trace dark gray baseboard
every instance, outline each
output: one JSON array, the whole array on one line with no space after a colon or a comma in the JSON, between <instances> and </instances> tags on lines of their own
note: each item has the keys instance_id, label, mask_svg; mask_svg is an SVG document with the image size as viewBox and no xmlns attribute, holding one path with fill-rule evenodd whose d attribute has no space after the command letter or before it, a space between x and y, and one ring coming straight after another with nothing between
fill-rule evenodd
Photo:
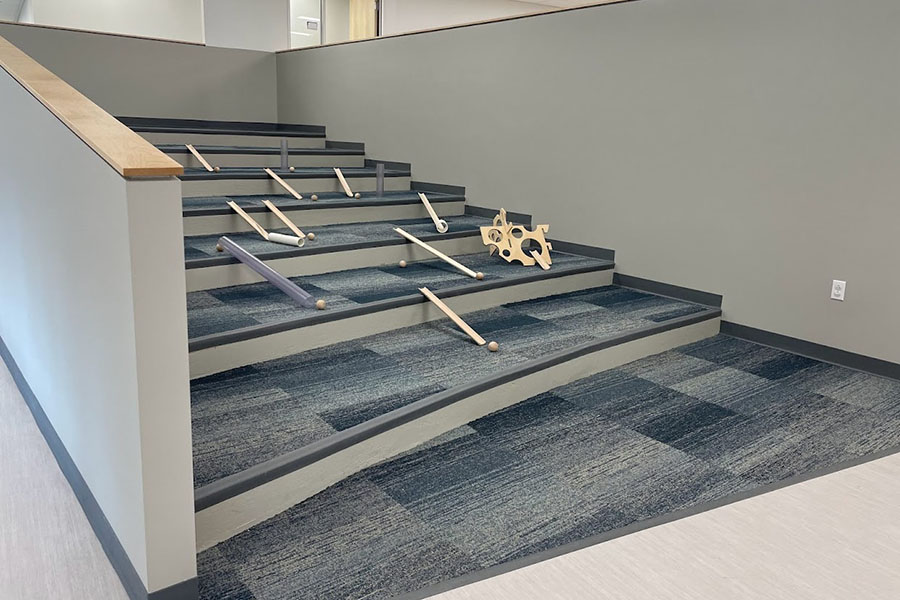
<instances>
[{"instance_id":1,"label":"dark gray baseboard","mask_svg":"<svg viewBox=\"0 0 900 600\"><path fill-rule=\"evenodd\" d=\"M61 471L67 480L84 512L108 559L120 579L129 598L133 600L196 600L198 596L196 578L180 583L175 586L149 594L120 541L76 465L53 427L3 339L0 337L0 356L10 372L16 385L54 457Z\"/></svg>"},{"instance_id":2,"label":"dark gray baseboard","mask_svg":"<svg viewBox=\"0 0 900 600\"><path fill-rule=\"evenodd\" d=\"M769 346L825 362L893 379L900 380L900 364L887 361L796 338L722 320L721 327L721 333L756 343Z\"/></svg>"},{"instance_id":3,"label":"dark gray baseboard","mask_svg":"<svg viewBox=\"0 0 900 600\"><path fill-rule=\"evenodd\" d=\"M365 144L362 142L354 142L330 140L326 140L325 145L326 148L344 149L348 150L365 151Z\"/></svg>"},{"instance_id":4,"label":"dark gray baseboard","mask_svg":"<svg viewBox=\"0 0 900 600\"><path fill-rule=\"evenodd\" d=\"M552 250L574 254L611 261L615 261L615 250L611 249L554 239L548 239L554 249Z\"/></svg>"},{"instance_id":5,"label":"dark gray baseboard","mask_svg":"<svg viewBox=\"0 0 900 600\"><path fill-rule=\"evenodd\" d=\"M443 193L455 195L465 195L465 186L460 186L418 181L411 181L410 185L410 189L414 191L430 192Z\"/></svg>"},{"instance_id":6,"label":"dark gray baseboard","mask_svg":"<svg viewBox=\"0 0 900 600\"><path fill-rule=\"evenodd\" d=\"M717 294L637 277L615 273L613 283L618 285L694 303L712 307L721 308L722 302L722 296Z\"/></svg>"}]
</instances>

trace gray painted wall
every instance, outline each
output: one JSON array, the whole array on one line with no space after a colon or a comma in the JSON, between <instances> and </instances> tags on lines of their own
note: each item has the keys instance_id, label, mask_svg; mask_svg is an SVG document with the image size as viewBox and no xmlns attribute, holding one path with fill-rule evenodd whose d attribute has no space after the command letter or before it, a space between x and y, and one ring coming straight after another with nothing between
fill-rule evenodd
<instances>
[{"instance_id":1,"label":"gray painted wall","mask_svg":"<svg viewBox=\"0 0 900 600\"><path fill-rule=\"evenodd\" d=\"M4 226L4 258L0 262L0 335L101 509L144 586L152 593L196 576L186 313L180 182L176 178L124 179L4 70L0 69L0 221Z\"/></svg>"},{"instance_id":2,"label":"gray painted wall","mask_svg":"<svg viewBox=\"0 0 900 600\"><path fill-rule=\"evenodd\" d=\"M364 140L370 155L412 162L416 179L467 185L470 203L533 213L537 222L550 222L552 236L616 249L619 268L624 273L724 294L724 314L728 320L900 363L897 262L900 251L900 117L900 87L894 69L900 46L900 3L890 0L849 3L842 0L643 0L479 26L279 54L279 119L328 125L330 138ZM831 279L848 280L846 302L829 301Z\"/></svg>"},{"instance_id":3,"label":"gray painted wall","mask_svg":"<svg viewBox=\"0 0 900 600\"><path fill-rule=\"evenodd\" d=\"M116 115L273 121L276 117L275 56L265 52L219 48L14 24L0 23L0 34L109 112Z\"/></svg>"}]
</instances>

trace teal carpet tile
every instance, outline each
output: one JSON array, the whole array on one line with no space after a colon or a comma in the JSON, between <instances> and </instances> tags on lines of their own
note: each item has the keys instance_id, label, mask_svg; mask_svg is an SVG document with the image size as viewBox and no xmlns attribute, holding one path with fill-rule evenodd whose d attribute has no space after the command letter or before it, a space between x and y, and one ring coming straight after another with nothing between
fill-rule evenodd
<instances>
[{"instance_id":1,"label":"teal carpet tile","mask_svg":"<svg viewBox=\"0 0 900 600\"><path fill-rule=\"evenodd\" d=\"M356 269L290 279L317 299L325 299L330 311L359 306L379 301L413 295L419 296L418 288L426 286L434 291L480 284L439 259L412 263L404 268L394 265ZM190 339L252 326L284 321L320 314L315 308L302 308L281 291L267 282L188 293L187 298L189 335ZM478 254L460 255L453 257L470 268L485 273L484 282L504 280L512 281L545 273L537 268L526 268L517 263L510 264L496 256L490 257L486 251ZM553 252L553 273L580 268L607 266L613 263L604 260Z\"/></svg>"},{"instance_id":2,"label":"teal carpet tile","mask_svg":"<svg viewBox=\"0 0 900 600\"><path fill-rule=\"evenodd\" d=\"M498 340L502 351L493 354L473 343L447 319L354 340L193 380L191 385L195 484L197 488L431 395L526 362L547 353L654 324L664 315L669 319L702 311L704 307L614 286L608 286L516 303L466 314L464 319L487 340Z\"/></svg>"},{"instance_id":3,"label":"teal carpet tile","mask_svg":"<svg viewBox=\"0 0 900 600\"><path fill-rule=\"evenodd\" d=\"M418 237L430 237L436 235L433 222L429 219L406 220L335 224L310 228L316 235L316 240L307 241L303 247L292 249L298 253L314 251L319 248L352 244L371 245L386 241L404 240L393 229L397 226ZM267 241L255 232L228 233L227 236L250 252L263 258L267 254L289 252L292 247ZM185 236L185 261L223 255L214 250L220 235L203 235L201 236ZM445 218L450 227L449 235L467 232L475 235L480 227L491 223L490 219L472 216L456 216ZM289 229L275 229L270 231L293 235ZM306 231L301 223L297 223L301 230Z\"/></svg>"},{"instance_id":4,"label":"teal carpet tile","mask_svg":"<svg viewBox=\"0 0 900 600\"><path fill-rule=\"evenodd\" d=\"M879 378L724 336L718 336L571 383L463 426L403 455L356 474L308 500L198 555L201 598L211 600L386 599L604 534L683 510L719 502L791 478L838 467L843 463L900 446L900 382ZM571 302L559 307L544 306L541 315L557 310L576 310Z\"/></svg>"}]
</instances>

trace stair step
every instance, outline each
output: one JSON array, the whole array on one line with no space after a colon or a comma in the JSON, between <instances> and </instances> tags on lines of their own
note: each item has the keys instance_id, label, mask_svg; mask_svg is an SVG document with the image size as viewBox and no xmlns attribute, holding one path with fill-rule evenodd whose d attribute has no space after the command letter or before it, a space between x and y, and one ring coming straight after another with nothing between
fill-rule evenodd
<instances>
[{"instance_id":1,"label":"stair step","mask_svg":"<svg viewBox=\"0 0 900 600\"><path fill-rule=\"evenodd\" d=\"M456 260L485 276L483 281L474 280L440 260L415 262L402 269L396 264L335 272L306 277L296 277L292 280L316 298L327 301L326 312L299 307L285 294L266 282L188 293L188 324L190 341L191 377L198 377L331 344L443 318L443 314L428 303L417 289L426 285L443 299L451 299L456 312L461 314L502 304L608 284L612 283L612 261L553 251L553 268L549 271L508 263L484 251L478 254L455 256Z\"/></svg>"},{"instance_id":2,"label":"stair step","mask_svg":"<svg viewBox=\"0 0 900 600\"><path fill-rule=\"evenodd\" d=\"M900 443L900 383L721 335L570 383L459 427L396 458L369 468L197 557L201 600L237 600L249 589L258 598L427 598L461 585L584 547L824 474L875 457ZM870 389L874 405L859 406L861 389Z\"/></svg>"},{"instance_id":3,"label":"stair step","mask_svg":"<svg viewBox=\"0 0 900 600\"><path fill-rule=\"evenodd\" d=\"M262 202L267 199L273 203L303 230L324 225L392 220L426 219L428 215L415 190L385 192L380 198L369 192L360 199L348 198L343 192L331 192L319 194L316 202L307 197L299 201L289 195L263 195L193 197L183 199L184 234L189 236L215 235L227 232L251 231L251 227L225 203L230 200L235 202L268 230L283 228L283 224ZM428 198L441 218L464 215L465 210L465 196L460 194L449 194L428 192Z\"/></svg>"},{"instance_id":4,"label":"stair step","mask_svg":"<svg viewBox=\"0 0 900 600\"><path fill-rule=\"evenodd\" d=\"M431 219L420 219L336 224L313 228L316 238L299 249L269 242L254 233L237 233L228 236L283 275L289 277L319 274L332 271L397 263L401 260L414 261L433 258L431 254L410 243L393 231L393 227L400 227L449 255L476 253L484 249L478 227L492 223L488 218L466 215L446 217L450 232L443 234L436 233ZM185 236L186 278L188 292L258 282L262 279L230 256L217 253L215 248L219 235ZM288 229L277 229L279 233L290 234Z\"/></svg>"},{"instance_id":5,"label":"stair step","mask_svg":"<svg viewBox=\"0 0 900 600\"><path fill-rule=\"evenodd\" d=\"M264 146L273 144L273 139L288 138L290 147L325 147L325 127L319 126L262 122L224 121L135 117L116 117L123 123L152 143L157 144L180 144L241 145Z\"/></svg>"},{"instance_id":6,"label":"stair step","mask_svg":"<svg viewBox=\"0 0 900 600\"><path fill-rule=\"evenodd\" d=\"M259 146L229 146L199 145L194 148L214 166L225 167L281 167L281 152L278 146L263 147ZM361 149L337 148L290 148L288 165L298 168L307 167L365 167L365 151ZM204 167L184 144L159 144L157 148L187 168L196 169Z\"/></svg>"},{"instance_id":7,"label":"stair step","mask_svg":"<svg viewBox=\"0 0 900 600\"><path fill-rule=\"evenodd\" d=\"M473 344L446 319L325 347L193 380L192 404L198 543L204 549L282 511L351 474L470 421L575 379L718 333L719 310L615 286L606 286L500 306L467 314L466 320L487 339L500 342L500 352L492 353Z\"/></svg>"},{"instance_id":8,"label":"stair step","mask_svg":"<svg viewBox=\"0 0 900 600\"><path fill-rule=\"evenodd\" d=\"M284 189L261 168L225 167L219 172L210 172L203 169L186 169L180 178L182 182L182 193L183 197L223 195L284 194ZM276 170L277 174L299 193L303 195L326 192L340 192L342 188L333 169L325 167L303 167L291 172ZM376 188L376 171L374 167L350 167L341 171L354 192L373 192ZM410 170L393 168L385 170L384 182L385 190L410 190Z\"/></svg>"}]
</instances>

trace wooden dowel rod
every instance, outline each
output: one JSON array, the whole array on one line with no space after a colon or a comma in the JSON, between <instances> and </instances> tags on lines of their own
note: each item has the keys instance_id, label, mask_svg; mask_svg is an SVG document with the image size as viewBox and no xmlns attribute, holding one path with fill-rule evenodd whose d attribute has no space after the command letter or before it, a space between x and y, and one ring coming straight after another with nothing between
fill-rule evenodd
<instances>
[{"instance_id":1,"label":"wooden dowel rod","mask_svg":"<svg viewBox=\"0 0 900 600\"><path fill-rule=\"evenodd\" d=\"M430 290L427 287L419 288L420 292L446 315L463 331L468 335L480 346L485 345L486 341L470 326L441 300Z\"/></svg>"},{"instance_id":2,"label":"wooden dowel rod","mask_svg":"<svg viewBox=\"0 0 900 600\"><path fill-rule=\"evenodd\" d=\"M445 233L448 231L449 227L446 221L439 218L427 197L423 192L419 192L418 195L425 207L435 225L436 229L439 233Z\"/></svg>"},{"instance_id":3,"label":"wooden dowel rod","mask_svg":"<svg viewBox=\"0 0 900 600\"><path fill-rule=\"evenodd\" d=\"M186 147L194 156L205 168L207 171L212 172L214 171L213 167L209 164L201 154L196 150L194 146L190 144L186 144Z\"/></svg>"},{"instance_id":4,"label":"wooden dowel rod","mask_svg":"<svg viewBox=\"0 0 900 600\"><path fill-rule=\"evenodd\" d=\"M466 267L460 263L414 236L405 231L401 228L394 228L394 231L422 248L453 266L468 276L478 279L483 279L483 274L474 271Z\"/></svg>"},{"instance_id":5,"label":"wooden dowel rod","mask_svg":"<svg viewBox=\"0 0 900 600\"><path fill-rule=\"evenodd\" d=\"M263 204L281 220L298 238L304 238L305 234L285 215L269 200L263 200Z\"/></svg>"},{"instance_id":6,"label":"wooden dowel rod","mask_svg":"<svg viewBox=\"0 0 900 600\"><path fill-rule=\"evenodd\" d=\"M226 203L239 215L254 229L265 239L268 240L268 232L258 224L255 220L233 201L230 200Z\"/></svg>"},{"instance_id":7,"label":"wooden dowel rod","mask_svg":"<svg viewBox=\"0 0 900 600\"><path fill-rule=\"evenodd\" d=\"M340 168L335 167L334 171L345 193L349 197L353 197L354 195L345 178Z\"/></svg>"},{"instance_id":8,"label":"wooden dowel rod","mask_svg":"<svg viewBox=\"0 0 900 600\"><path fill-rule=\"evenodd\" d=\"M540 267L544 270L549 270L550 266L536 250L531 250L530 254L535 260Z\"/></svg>"},{"instance_id":9,"label":"wooden dowel rod","mask_svg":"<svg viewBox=\"0 0 900 600\"><path fill-rule=\"evenodd\" d=\"M273 171L269 168L264 168L264 171L294 197L298 200L302 200L304 198L298 192Z\"/></svg>"}]
</instances>

